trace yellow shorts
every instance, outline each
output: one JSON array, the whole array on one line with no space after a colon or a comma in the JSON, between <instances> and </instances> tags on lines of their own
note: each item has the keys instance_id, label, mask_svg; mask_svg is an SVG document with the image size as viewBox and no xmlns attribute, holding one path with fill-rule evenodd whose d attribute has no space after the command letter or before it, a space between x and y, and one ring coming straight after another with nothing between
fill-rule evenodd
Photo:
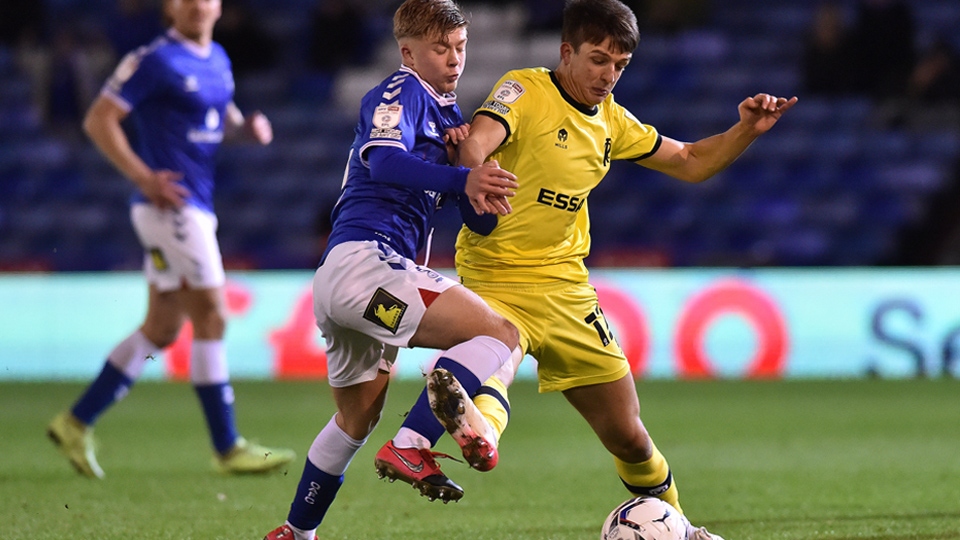
<instances>
[{"instance_id":1,"label":"yellow shorts","mask_svg":"<svg viewBox=\"0 0 960 540\"><path fill-rule=\"evenodd\" d=\"M483 298L495 311L513 323L520 332L520 348L538 360L539 392L561 391L571 388L615 381L630 373L629 364L600 309L595 289L587 283L558 282L545 284L488 282L464 278L462 283Z\"/></svg>"}]
</instances>

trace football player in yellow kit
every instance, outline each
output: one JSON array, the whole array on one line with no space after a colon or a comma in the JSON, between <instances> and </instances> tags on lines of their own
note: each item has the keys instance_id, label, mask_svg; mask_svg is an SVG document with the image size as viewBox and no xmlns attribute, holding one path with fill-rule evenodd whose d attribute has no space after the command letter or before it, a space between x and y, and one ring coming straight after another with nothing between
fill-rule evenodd
<instances>
[{"instance_id":1,"label":"football player in yellow kit","mask_svg":"<svg viewBox=\"0 0 960 540\"><path fill-rule=\"evenodd\" d=\"M798 100L760 93L743 100L738 106L739 121L725 132L691 143L670 139L639 120L615 101L612 92L639 42L639 33L633 12L618 0L571 0L565 6L559 66L554 70L543 68L519 69L506 73L474 115L468 138L458 143L460 164L471 168L491 159L516 175L519 187L510 202L514 212L499 216L495 229L486 237L463 227L458 237L456 263L462 282L520 330L520 345L513 362L484 384L474 401L499 434L506 426L509 408L506 393L523 353L537 358L540 392L560 391L589 424L614 458L619 477L632 494L659 497L680 509L677 488L668 465L642 423L636 387L626 359L606 323L583 261L590 249L588 196L608 172L612 160L627 160L687 182L702 182L730 165L758 137L769 130ZM702 528L688 527L689 540L719 539Z\"/></svg>"}]
</instances>

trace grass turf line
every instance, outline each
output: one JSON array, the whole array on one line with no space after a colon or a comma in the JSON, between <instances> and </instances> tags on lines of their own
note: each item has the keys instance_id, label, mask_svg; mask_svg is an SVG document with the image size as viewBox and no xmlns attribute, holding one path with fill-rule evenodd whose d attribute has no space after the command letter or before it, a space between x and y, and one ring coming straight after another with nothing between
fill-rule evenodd
<instances>
[{"instance_id":1,"label":"grass turf line","mask_svg":"<svg viewBox=\"0 0 960 540\"><path fill-rule=\"evenodd\" d=\"M641 381L638 386L645 423L672 466L687 516L730 540L868 539L879 540L960 539L960 383L953 381L865 381L715 382ZM309 443L335 410L324 382L273 383L236 381L238 427L247 438L296 449L300 458L284 472L264 477L223 477L212 472L208 439L196 397L188 384L142 382L96 426L105 481L91 481L76 475L43 434L48 419L79 396L81 384L0 383L0 535L1 539L257 539L284 520ZM522 539L557 540L597 538L603 517L626 497L608 454L560 394L539 395L531 383L517 383L511 390L513 417L502 442L500 465L490 473L478 473L457 462L441 462L445 472L467 490L460 504L428 503L405 484L377 480L372 464L374 452L393 434L422 386L412 382L394 382L382 421L347 472L347 481L319 533L323 539ZM437 449L458 456L458 449L447 437Z\"/></svg>"}]
</instances>

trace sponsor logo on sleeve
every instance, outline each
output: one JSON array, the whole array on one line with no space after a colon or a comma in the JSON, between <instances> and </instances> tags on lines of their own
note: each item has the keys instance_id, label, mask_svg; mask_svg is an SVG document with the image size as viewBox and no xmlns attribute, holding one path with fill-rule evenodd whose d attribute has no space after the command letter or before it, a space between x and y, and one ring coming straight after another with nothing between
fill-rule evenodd
<instances>
[{"instance_id":1,"label":"sponsor logo on sleeve","mask_svg":"<svg viewBox=\"0 0 960 540\"><path fill-rule=\"evenodd\" d=\"M124 56L120 63L118 64L110 78L107 82L107 86L113 93L119 93L122 87L133 75L139 67L140 61L140 56L132 52Z\"/></svg>"},{"instance_id":2,"label":"sponsor logo on sleeve","mask_svg":"<svg viewBox=\"0 0 960 540\"><path fill-rule=\"evenodd\" d=\"M401 140L402 134L400 130L396 129L381 129L375 128L371 130L370 139L384 139Z\"/></svg>"},{"instance_id":3,"label":"sponsor logo on sleeve","mask_svg":"<svg viewBox=\"0 0 960 540\"><path fill-rule=\"evenodd\" d=\"M370 139L383 139L400 140L402 137L402 130L396 129L400 122L402 115L403 106L398 104L381 104L375 109L372 120L373 128L370 134Z\"/></svg>"},{"instance_id":4,"label":"sponsor logo on sleeve","mask_svg":"<svg viewBox=\"0 0 960 540\"><path fill-rule=\"evenodd\" d=\"M498 114L504 116L510 113L511 109L505 105L493 100L489 100L485 102L480 108L485 110L489 110Z\"/></svg>"},{"instance_id":5,"label":"sponsor logo on sleeve","mask_svg":"<svg viewBox=\"0 0 960 540\"><path fill-rule=\"evenodd\" d=\"M129 80L139 67L140 57L132 52L124 56L124 57L115 70L113 76L117 83L121 84Z\"/></svg>"}]
</instances>

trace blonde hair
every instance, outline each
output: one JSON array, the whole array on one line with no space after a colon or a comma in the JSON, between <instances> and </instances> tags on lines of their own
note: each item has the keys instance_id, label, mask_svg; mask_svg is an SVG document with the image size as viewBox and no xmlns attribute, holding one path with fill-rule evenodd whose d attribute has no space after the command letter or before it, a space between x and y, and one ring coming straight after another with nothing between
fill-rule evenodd
<instances>
[{"instance_id":1,"label":"blonde hair","mask_svg":"<svg viewBox=\"0 0 960 540\"><path fill-rule=\"evenodd\" d=\"M396 11L393 21L393 31L395 39L399 41L404 38L426 38L439 37L442 41L450 33L469 24L460 7L453 0L406 0Z\"/></svg>"}]
</instances>

